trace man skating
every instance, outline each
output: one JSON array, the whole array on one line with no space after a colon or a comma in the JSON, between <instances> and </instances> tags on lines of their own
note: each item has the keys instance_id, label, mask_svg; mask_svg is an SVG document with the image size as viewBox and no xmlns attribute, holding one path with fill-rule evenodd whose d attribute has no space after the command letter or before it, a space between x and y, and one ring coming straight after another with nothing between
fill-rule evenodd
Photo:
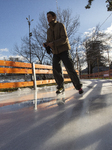
<instances>
[{"instance_id":1,"label":"man skating","mask_svg":"<svg viewBox=\"0 0 112 150\"><path fill-rule=\"evenodd\" d=\"M56 14L50 10L47 14L47 19L49 23L50 28L48 29L47 34L47 42L45 43L43 43L43 45L48 51L49 54L50 52L50 48L52 49L53 57L53 74L56 82L58 86L57 85L57 89L56 93L58 94L64 92L64 79L62 69L62 61L74 86L79 92L79 94L82 94L83 92L82 88L82 84L81 84L77 74L74 68L74 65L72 60L71 55L69 50L71 49L67 35L67 33L64 25L56 20Z\"/></svg>"}]
</instances>

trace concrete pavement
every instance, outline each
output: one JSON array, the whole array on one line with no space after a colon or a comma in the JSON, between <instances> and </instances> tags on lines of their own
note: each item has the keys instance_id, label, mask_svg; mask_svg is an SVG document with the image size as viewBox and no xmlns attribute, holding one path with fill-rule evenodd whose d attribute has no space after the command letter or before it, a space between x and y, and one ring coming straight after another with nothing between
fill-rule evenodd
<instances>
[{"instance_id":1,"label":"concrete pavement","mask_svg":"<svg viewBox=\"0 0 112 150\"><path fill-rule=\"evenodd\" d=\"M84 90L84 94L82 98L73 87L66 89L65 93L66 95L66 101L65 105L58 106L55 99L51 101L38 105L37 111L34 110L34 105L27 102L8 106L0 107L0 150L112 150L112 80L83 80ZM46 93L47 96L44 95L44 98L52 94Z\"/></svg>"}]
</instances>

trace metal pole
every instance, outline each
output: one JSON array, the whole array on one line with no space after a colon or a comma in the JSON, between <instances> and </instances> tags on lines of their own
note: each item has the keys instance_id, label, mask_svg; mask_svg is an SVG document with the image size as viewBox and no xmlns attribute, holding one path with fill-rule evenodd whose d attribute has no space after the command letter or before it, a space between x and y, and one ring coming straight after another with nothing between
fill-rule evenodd
<instances>
[{"instance_id":1,"label":"metal pole","mask_svg":"<svg viewBox=\"0 0 112 150\"><path fill-rule=\"evenodd\" d=\"M30 58L30 62L32 62L32 61L31 58L32 60L31 53L31 40L32 32L31 34L30 29L31 21L35 20L33 18L30 22L30 14L28 18L25 18L28 20L29 30L29 50Z\"/></svg>"},{"instance_id":2,"label":"metal pole","mask_svg":"<svg viewBox=\"0 0 112 150\"><path fill-rule=\"evenodd\" d=\"M34 100L35 106L35 110L37 110L37 91L36 78L35 67L35 63L32 63L32 69L33 79L34 93Z\"/></svg>"},{"instance_id":3,"label":"metal pole","mask_svg":"<svg viewBox=\"0 0 112 150\"><path fill-rule=\"evenodd\" d=\"M90 59L89 61L89 80L90 78Z\"/></svg>"},{"instance_id":4,"label":"metal pole","mask_svg":"<svg viewBox=\"0 0 112 150\"><path fill-rule=\"evenodd\" d=\"M30 22L30 14L28 18L26 18L28 22L29 28L29 50L30 60L30 64L32 62L32 58L31 45L31 40L32 32L31 34L30 29L31 21L33 21L33 18ZM31 79L32 81L32 77L31 75Z\"/></svg>"},{"instance_id":5,"label":"metal pole","mask_svg":"<svg viewBox=\"0 0 112 150\"><path fill-rule=\"evenodd\" d=\"M29 47L30 59L30 63L31 61L31 44L30 31L30 16L29 14L29 19L28 23L29 27Z\"/></svg>"},{"instance_id":6,"label":"metal pole","mask_svg":"<svg viewBox=\"0 0 112 150\"><path fill-rule=\"evenodd\" d=\"M99 60L97 56L97 60L98 70L98 80L99 78Z\"/></svg>"},{"instance_id":7,"label":"metal pole","mask_svg":"<svg viewBox=\"0 0 112 150\"><path fill-rule=\"evenodd\" d=\"M110 78L110 61L109 54L109 50L107 50L108 54L108 58L109 70L109 80Z\"/></svg>"},{"instance_id":8,"label":"metal pole","mask_svg":"<svg viewBox=\"0 0 112 150\"><path fill-rule=\"evenodd\" d=\"M58 19L59 21L59 13L58 8L58 4L57 0L56 1L57 9Z\"/></svg>"}]
</instances>

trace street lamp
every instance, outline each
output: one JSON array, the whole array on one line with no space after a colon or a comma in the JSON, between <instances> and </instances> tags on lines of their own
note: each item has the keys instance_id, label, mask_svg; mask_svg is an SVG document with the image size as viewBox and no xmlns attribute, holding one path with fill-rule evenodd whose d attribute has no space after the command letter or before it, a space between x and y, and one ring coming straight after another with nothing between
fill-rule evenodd
<instances>
[{"instance_id":1,"label":"street lamp","mask_svg":"<svg viewBox=\"0 0 112 150\"><path fill-rule=\"evenodd\" d=\"M30 16L29 14L29 18L26 18L28 22L29 28L29 46L30 58L30 63L31 61L31 40L32 32L30 32L30 27L31 23L34 19L33 18L30 22Z\"/></svg>"}]
</instances>

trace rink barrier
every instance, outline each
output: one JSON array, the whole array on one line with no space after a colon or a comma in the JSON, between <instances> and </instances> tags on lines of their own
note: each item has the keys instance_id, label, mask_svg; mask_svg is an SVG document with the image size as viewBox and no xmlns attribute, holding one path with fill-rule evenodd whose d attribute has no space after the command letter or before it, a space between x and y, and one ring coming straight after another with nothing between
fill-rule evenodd
<instances>
[{"instance_id":1,"label":"rink barrier","mask_svg":"<svg viewBox=\"0 0 112 150\"><path fill-rule=\"evenodd\" d=\"M48 84L55 83L55 80L53 79L46 79L36 80L36 75L40 75L44 74L45 75L49 74L53 74L52 70L52 66L50 65L46 65L30 63L19 62L9 61L0 60L0 74L24 74L25 75L29 74L33 75L34 79L33 81L16 82L10 82L4 83L0 83L0 89L12 88L27 87L33 86L34 88L38 85ZM95 73L87 75L81 75L80 78L83 79L87 79L104 78L111 78L112 76L112 69L108 71L98 72L100 73ZM67 72L64 66L63 69L63 74L66 75L67 75ZM64 78L64 81L67 82L71 81L70 78L66 77L68 78ZM78 71L76 69L76 71L78 75Z\"/></svg>"},{"instance_id":2,"label":"rink barrier","mask_svg":"<svg viewBox=\"0 0 112 150\"><path fill-rule=\"evenodd\" d=\"M34 88L34 99L33 103L35 104L35 110L37 110L37 86L40 85L55 83L55 80L53 79L46 79L42 80L44 79L38 80L36 79L36 75L44 75L42 74L46 75L51 74L51 75L53 74L52 67L53 66L48 65L44 65L32 63L16 62L12 61L8 61L0 60L0 74L6 75L7 74L13 75L16 74L18 75L23 74L21 75L31 74L33 78L32 78L33 80L32 81L18 82L14 82L0 83L0 89L8 89L13 88L28 87L33 86ZM67 75L67 78L64 78L64 82L72 81L68 78L67 72L65 68L63 67L62 66L63 72L64 73L62 74ZM77 73L79 72L77 71L76 71Z\"/></svg>"},{"instance_id":3,"label":"rink barrier","mask_svg":"<svg viewBox=\"0 0 112 150\"><path fill-rule=\"evenodd\" d=\"M89 74L81 75L80 78L83 79L104 79L108 78L108 79L112 78L112 69L109 70L96 73Z\"/></svg>"},{"instance_id":4,"label":"rink barrier","mask_svg":"<svg viewBox=\"0 0 112 150\"><path fill-rule=\"evenodd\" d=\"M48 79L42 80L44 79L38 80L36 80L36 75L39 74L37 75L44 74L53 74L52 70L52 66L48 65L46 65L30 63L19 62L9 61L0 60L0 74L19 74L17 75L22 74L29 74L33 75L33 81L16 82L10 82L4 83L0 83L0 89L14 88L25 87L33 86L34 88L38 85L48 84L55 83L55 80L53 79ZM63 74L66 75L67 75L67 72L64 66L63 69ZM71 81L70 78L66 77L68 78L64 78L64 81L67 82ZM77 69L76 72L78 73Z\"/></svg>"}]
</instances>

